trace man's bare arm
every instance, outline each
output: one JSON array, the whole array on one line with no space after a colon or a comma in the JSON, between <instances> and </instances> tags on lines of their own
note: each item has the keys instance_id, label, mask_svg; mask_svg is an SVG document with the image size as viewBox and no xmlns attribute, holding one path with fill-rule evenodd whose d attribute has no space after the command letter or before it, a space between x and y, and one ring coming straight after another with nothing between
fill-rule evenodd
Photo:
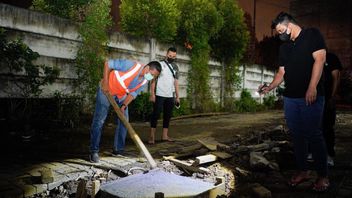
<instances>
[{"instance_id":1,"label":"man's bare arm","mask_svg":"<svg viewBox=\"0 0 352 198\"><path fill-rule=\"evenodd\" d=\"M268 87L264 87L262 93L266 94L267 93L273 89L277 87L283 82L284 78L285 71L283 66L280 66L277 73L275 75L273 80ZM263 85L258 88L260 89L264 86Z\"/></svg>"},{"instance_id":2,"label":"man's bare arm","mask_svg":"<svg viewBox=\"0 0 352 198\"><path fill-rule=\"evenodd\" d=\"M177 102L181 102L179 100L179 84L178 79L175 79L174 84L175 88L176 100Z\"/></svg>"},{"instance_id":3,"label":"man's bare arm","mask_svg":"<svg viewBox=\"0 0 352 198\"><path fill-rule=\"evenodd\" d=\"M156 79L154 79L151 81L150 88L150 100L151 102L155 102L155 96L156 92L155 94L156 83Z\"/></svg>"},{"instance_id":4,"label":"man's bare arm","mask_svg":"<svg viewBox=\"0 0 352 198\"><path fill-rule=\"evenodd\" d=\"M310 82L307 90L306 93L305 99L307 104L309 105L313 103L316 99L317 95L317 88L316 90L317 84L318 84L321 77L323 71L323 67L326 59L326 51L325 49L321 49L314 52L313 53L314 62L313 66L312 71Z\"/></svg>"}]
</instances>

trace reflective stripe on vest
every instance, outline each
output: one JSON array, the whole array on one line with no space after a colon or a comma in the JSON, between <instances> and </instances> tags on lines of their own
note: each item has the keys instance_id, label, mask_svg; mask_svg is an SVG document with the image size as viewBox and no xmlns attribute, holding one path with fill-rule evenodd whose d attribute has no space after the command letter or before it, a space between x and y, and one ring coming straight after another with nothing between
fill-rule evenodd
<instances>
[{"instance_id":1,"label":"reflective stripe on vest","mask_svg":"<svg viewBox=\"0 0 352 198\"><path fill-rule=\"evenodd\" d=\"M119 71L115 70L115 72L114 70L116 78L120 84L123 88L124 90L125 88L126 93L130 93L130 91L127 87L124 81L132 76L137 72L138 72L141 67L141 64L137 63L132 70L129 71L125 73L121 76L120 77ZM146 84L145 83L143 80L142 84L143 83L142 85Z\"/></svg>"},{"instance_id":2,"label":"reflective stripe on vest","mask_svg":"<svg viewBox=\"0 0 352 198\"><path fill-rule=\"evenodd\" d=\"M138 89L148 82L148 81L144 79L141 83L137 84L134 88L130 89L128 89L128 88L130 84L136 77L138 78L139 73L141 69L142 65L138 63L135 64L135 65L131 67L128 71L124 72L115 70L111 71L109 75L109 91L111 95L115 95L119 98L123 97L128 93L136 91Z\"/></svg>"}]
</instances>

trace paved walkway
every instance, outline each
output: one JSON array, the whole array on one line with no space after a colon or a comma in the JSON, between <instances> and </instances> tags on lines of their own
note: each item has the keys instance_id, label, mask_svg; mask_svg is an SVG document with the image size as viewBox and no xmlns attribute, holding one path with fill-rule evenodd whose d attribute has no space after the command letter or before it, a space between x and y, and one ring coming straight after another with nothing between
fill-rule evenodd
<instances>
[{"instance_id":1,"label":"paved walkway","mask_svg":"<svg viewBox=\"0 0 352 198\"><path fill-rule=\"evenodd\" d=\"M11 198L20 197L28 197L51 190L69 181L76 181L81 178L88 177L92 177L104 171L111 170L119 171L127 173L128 169L134 166L138 166L142 167L147 165L139 161L144 162L144 159L129 157L102 157L99 164L93 164L85 160L79 159L68 159L63 161L57 162L40 163L31 165L17 165L7 170L1 170L0 177L0 197L7 197Z\"/></svg>"}]
</instances>

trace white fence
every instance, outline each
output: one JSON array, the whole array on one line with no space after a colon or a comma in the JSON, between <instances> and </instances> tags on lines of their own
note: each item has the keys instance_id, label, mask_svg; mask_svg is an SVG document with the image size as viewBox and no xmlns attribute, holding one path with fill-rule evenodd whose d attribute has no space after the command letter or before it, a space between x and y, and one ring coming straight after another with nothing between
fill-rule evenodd
<instances>
[{"instance_id":1,"label":"white fence","mask_svg":"<svg viewBox=\"0 0 352 198\"><path fill-rule=\"evenodd\" d=\"M0 28L4 28L7 32L10 38L20 38L34 51L38 52L40 56L36 63L52 66L57 66L61 71L60 75L54 84L45 87L42 97L46 97L57 91L62 93L69 94L73 92L72 82L77 78L73 64L78 49L81 44L78 32L78 25L68 20L38 12L15 7L0 3ZM150 60L161 59L165 56L167 48L171 45L157 42L153 39L139 38L132 37L117 33L110 34L109 44L110 58L122 58L138 60L143 63L149 62ZM255 98L259 98L255 91L260 83L265 82L270 82L275 72L266 69L262 66L254 65L248 65L240 68L243 79L242 86L250 91ZM180 71L180 97L186 97L187 91L187 73L189 69L190 58L187 52L178 47L177 61ZM222 66L219 62L213 61L209 61L209 66L211 70L210 79L213 97L220 102L221 84L221 74ZM13 88L9 79L3 74L7 71L0 69L0 97L9 97L8 91ZM236 96L240 95L236 92Z\"/></svg>"}]
</instances>

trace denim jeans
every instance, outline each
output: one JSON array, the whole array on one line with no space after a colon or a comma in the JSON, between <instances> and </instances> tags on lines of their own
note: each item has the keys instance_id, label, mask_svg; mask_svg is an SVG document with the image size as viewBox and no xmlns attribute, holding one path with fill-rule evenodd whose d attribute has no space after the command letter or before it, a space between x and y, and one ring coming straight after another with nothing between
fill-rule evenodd
<instances>
[{"instance_id":1,"label":"denim jeans","mask_svg":"<svg viewBox=\"0 0 352 198\"><path fill-rule=\"evenodd\" d=\"M95 112L94 113L91 129L90 148L90 152L93 153L99 152L99 148L101 135L103 126L109 111L110 104L107 98L103 92L100 87L99 87L97 91L96 100ZM115 131L113 150L118 151L123 151L124 149L127 130L126 128L121 121L117 118L117 127ZM124 115L127 120L129 119L128 112L128 108L126 108L124 114ZM117 97L115 95L114 97L115 101L119 104L119 107L121 105L123 101L118 101Z\"/></svg>"},{"instance_id":2,"label":"denim jeans","mask_svg":"<svg viewBox=\"0 0 352 198\"><path fill-rule=\"evenodd\" d=\"M321 123L323 114L324 104L324 97L319 96L315 102L310 105L306 105L305 98L292 98L284 97L284 105L286 122L290 132L293 142L294 151L297 165L300 170L304 171L308 170L307 165L306 159L308 150L308 145L311 150L314 161L315 168L319 176L323 177L327 176L327 153L324 139L323 134L321 128Z\"/></svg>"},{"instance_id":3,"label":"denim jeans","mask_svg":"<svg viewBox=\"0 0 352 198\"><path fill-rule=\"evenodd\" d=\"M334 99L330 98L325 98L324 114L323 119L323 132L326 145L327 149L328 155L332 157L335 157L335 148L334 150L335 142L335 132L334 127L336 119L336 104Z\"/></svg>"}]
</instances>

